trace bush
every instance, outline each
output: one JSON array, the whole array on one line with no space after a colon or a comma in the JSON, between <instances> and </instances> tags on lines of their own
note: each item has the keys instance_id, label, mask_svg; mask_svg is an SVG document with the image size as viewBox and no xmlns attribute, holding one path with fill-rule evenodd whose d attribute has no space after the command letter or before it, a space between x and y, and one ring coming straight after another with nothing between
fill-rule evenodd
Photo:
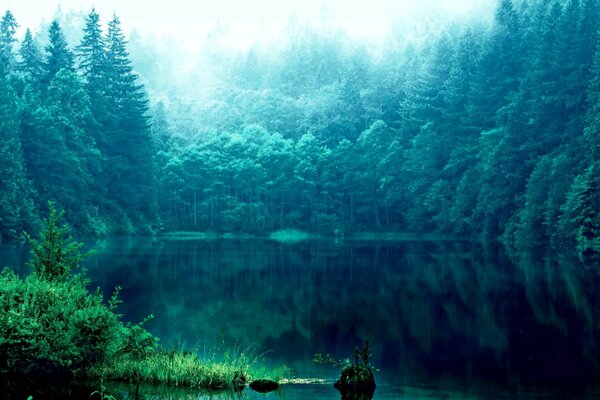
<instances>
[{"instance_id":1,"label":"bush","mask_svg":"<svg viewBox=\"0 0 600 400\"><path fill-rule=\"evenodd\" d=\"M44 222L39 242L26 234L26 238L32 249L31 265L32 273L24 280L6 268L0 274L0 372L22 374L40 373L45 374L77 374L96 364L101 363L124 348L131 327L124 326L111 303L117 303L116 298L111 300L108 306L103 303L103 296L97 291L91 294L86 287L88 283L83 274L74 274L86 254L81 253L82 244L74 241L68 233L68 227L62 223L62 213L55 210L53 204L49 203L49 216Z\"/></svg>"},{"instance_id":2,"label":"bush","mask_svg":"<svg viewBox=\"0 0 600 400\"><path fill-rule=\"evenodd\" d=\"M8 372L19 373L75 373L104 360L118 347L123 333L123 328L118 318L102 301L102 296L98 293L90 294L80 278L74 277L64 281L49 281L33 273L24 280L5 268L0 275L0 363Z\"/></svg>"}]
</instances>

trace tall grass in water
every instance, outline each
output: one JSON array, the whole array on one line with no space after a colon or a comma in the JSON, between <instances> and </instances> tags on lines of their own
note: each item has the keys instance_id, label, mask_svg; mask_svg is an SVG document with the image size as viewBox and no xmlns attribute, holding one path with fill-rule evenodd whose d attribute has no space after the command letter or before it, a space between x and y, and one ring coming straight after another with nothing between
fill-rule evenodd
<instances>
[{"instance_id":1,"label":"tall grass in water","mask_svg":"<svg viewBox=\"0 0 600 400\"><path fill-rule=\"evenodd\" d=\"M155 350L141 357L135 357L130 354L126 354L96 368L91 371L93 375L110 380L139 384L139 383L214 390L238 389L246 382L259 378L266 378L279 381L289 377L289 370L284 367L273 370L268 370L260 364L260 360L264 354L258 354L253 347L244 352L236 350L225 352L222 360L217 360L215 351L208 359L202 359L195 353L176 350L171 351Z\"/></svg>"}]
</instances>

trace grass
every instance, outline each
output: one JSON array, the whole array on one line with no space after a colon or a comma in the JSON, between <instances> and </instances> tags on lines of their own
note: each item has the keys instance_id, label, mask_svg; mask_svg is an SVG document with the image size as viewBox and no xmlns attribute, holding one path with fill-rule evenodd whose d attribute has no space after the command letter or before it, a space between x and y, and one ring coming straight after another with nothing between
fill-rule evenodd
<instances>
[{"instance_id":1,"label":"grass","mask_svg":"<svg viewBox=\"0 0 600 400\"><path fill-rule=\"evenodd\" d=\"M198 388L215 390L234 389L234 377L238 376L243 373L243 366L232 363L228 364L208 363L201 362L196 355L188 353L170 352L162 352L158 351L141 359L128 355L121 356L113 362L90 370L91 375L95 375L110 380L134 383L164 384L179 387Z\"/></svg>"},{"instance_id":2,"label":"grass","mask_svg":"<svg viewBox=\"0 0 600 400\"><path fill-rule=\"evenodd\" d=\"M285 367L274 370L268 370L259 366L256 360L251 360L246 354L241 353L236 357L226 357L225 361L219 362L212 360L202 360L194 353L175 351L164 351L156 350L141 358L127 354L117 358L113 361L94 368L89 371L92 376L110 381L117 381L129 383L137 383L157 385L164 385L182 388L216 390L232 390L239 389L239 384L260 378L266 378L279 382L288 377L289 372Z\"/></svg>"}]
</instances>

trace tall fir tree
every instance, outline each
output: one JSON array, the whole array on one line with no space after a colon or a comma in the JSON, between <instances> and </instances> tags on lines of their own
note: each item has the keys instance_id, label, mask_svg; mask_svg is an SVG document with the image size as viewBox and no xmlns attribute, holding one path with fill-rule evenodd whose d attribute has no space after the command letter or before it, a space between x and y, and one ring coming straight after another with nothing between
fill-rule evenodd
<instances>
[{"instance_id":1,"label":"tall fir tree","mask_svg":"<svg viewBox=\"0 0 600 400\"><path fill-rule=\"evenodd\" d=\"M10 11L6 11L6 12L0 21L0 74L6 75L13 69L16 61L13 49L14 43L17 41L15 37L16 31L19 26L14 16Z\"/></svg>"},{"instance_id":2,"label":"tall fir tree","mask_svg":"<svg viewBox=\"0 0 600 400\"><path fill-rule=\"evenodd\" d=\"M585 120L584 139L585 137L585 146L592 161L595 162L600 161L600 41L598 41L595 52L593 64L591 70L591 78L589 81L587 92L587 108ZM597 34L600 38L600 30Z\"/></svg>"},{"instance_id":3,"label":"tall fir tree","mask_svg":"<svg viewBox=\"0 0 600 400\"><path fill-rule=\"evenodd\" d=\"M106 95L110 105L110 113L114 120L108 124L103 151L109 159L110 195L115 197L119 205L138 221L133 221L140 225L153 224L157 221L155 192L154 145L150 131L150 122L148 112L148 101L143 86L137 83L138 77L133 70L127 49L127 42L122 31L119 18L115 15L109 23L106 38L106 68L107 90Z\"/></svg>"},{"instance_id":4,"label":"tall fir tree","mask_svg":"<svg viewBox=\"0 0 600 400\"><path fill-rule=\"evenodd\" d=\"M35 226L37 220L32 199L32 191L30 183L26 178L21 144L19 120L17 106L18 99L15 93L9 85L5 77L0 76L0 158L3 162L0 162L0 239L18 237L23 231Z\"/></svg>"},{"instance_id":5,"label":"tall fir tree","mask_svg":"<svg viewBox=\"0 0 600 400\"><path fill-rule=\"evenodd\" d=\"M100 23L100 16L93 8L86 18L82 41L76 49L77 57L79 61L79 70L84 78L86 90L90 98L92 106L92 110L100 123L107 117L106 89L106 47Z\"/></svg>"},{"instance_id":6,"label":"tall fir tree","mask_svg":"<svg viewBox=\"0 0 600 400\"><path fill-rule=\"evenodd\" d=\"M42 55L38 45L33 38L31 31L27 29L19 51L20 60L18 64L18 70L24 74L25 74L30 83L36 83L40 81L44 73L44 63Z\"/></svg>"},{"instance_id":7,"label":"tall fir tree","mask_svg":"<svg viewBox=\"0 0 600 400\"><path fill-rule=\"evenodd\" d=\"M62 68L70 71L74 71L74 56L72 52L68 47L66 39L58 21L54 20L49 27L49 43L45 48L46 53L45 72L43 79L43 82L46 86Z\"/></svg>"}]
</instances>

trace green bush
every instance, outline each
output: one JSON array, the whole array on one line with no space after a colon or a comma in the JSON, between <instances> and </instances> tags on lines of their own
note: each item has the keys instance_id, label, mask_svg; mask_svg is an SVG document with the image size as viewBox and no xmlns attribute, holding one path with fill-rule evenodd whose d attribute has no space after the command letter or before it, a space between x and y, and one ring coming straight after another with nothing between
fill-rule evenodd
<instances>
[{"instance_id":1,"label":"green bush","mask_svg":"<svg viewBox=\"0 0 600 400\"><path fill-rule=\"evenodd\" d=\"M10 372L29 373L33 372L48 373L64 372L77 373L82 369L104 360L119 346L124 329L118 318L103 302L102 296L98 293L90 294L85 286L84 281L77 276L64 281L48 281L34 273L23 280L6 268L0 275L0 364Z\"/></svg>"},{"instance_id":2,"label":"green bush","mask_svg":"<svg viewBox=\"0 0 600 400\"><path fill-rule=\"evenodd\" d=\"M40 373L56 373L77 374L92 366L102 362L124 348L131 327L125 327L114 310L112 304L117 302L116 297L106 306L99 292L90 293L86 287L88 283L83 274L75 274L80 262L86 255L81 252L82 244L75 242L68 233L68 227L61 223L62 213L55 210L53 204L49 203L49 217L45 220L39 242L26 234L26 238L32 249L30 264L33 272L23 280L7 268L0 273L0 371L19 374Z\"/></svg>"}]
</instances>

